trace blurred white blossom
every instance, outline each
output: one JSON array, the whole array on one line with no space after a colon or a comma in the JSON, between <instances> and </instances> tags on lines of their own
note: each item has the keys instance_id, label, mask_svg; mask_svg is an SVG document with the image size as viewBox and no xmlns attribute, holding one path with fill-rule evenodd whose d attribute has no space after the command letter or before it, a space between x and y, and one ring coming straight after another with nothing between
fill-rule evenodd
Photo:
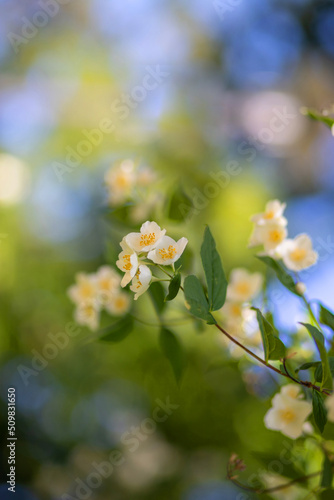
<instances>
[{"instance_id":1,"label":"blurred white blossom","mask_svg":"<svg viewBox=\"0 0 334 500\"><path fill-rule=\"evenodd\" d=\"M303 400L300 396L300 391L288 386L284 388L283 387L280 393L276 394L272 400L272 407L266 414L264 418L265 425L268 429L280 431L289 438L296 439L302 435L303 431L303 426L306 420L312 411L312 405L310 402Z\"/></svg>"},{"instance_id":2,"label":"blurred white blossom","mask_svg":"<svg viewBox=\"0 0 334 500\"><path fill-rule=\"evenodd\" d=\"M233 269L231 273L227 290L227 299L231 301L240 302L247 302L254 298L261 290L263 282L263 276L259 273L251 273L243 268L237 268Z\"/></svg>"},{"instance_id":3,"label":"blurred white blossom","mask_svg":"<svg viewBox=\"0 0 334 500\"><path fill-rule=\"evenodd\" d=\"M318 254L313 248L312 241L310 237L306 234L301 234L292 239L288 239L281 245L280 250L280 254L282 255L283 261L287 268L293 271L297 272L307 268L313 265L317 262L318 258Z\"/></svg>"}]
</instances>

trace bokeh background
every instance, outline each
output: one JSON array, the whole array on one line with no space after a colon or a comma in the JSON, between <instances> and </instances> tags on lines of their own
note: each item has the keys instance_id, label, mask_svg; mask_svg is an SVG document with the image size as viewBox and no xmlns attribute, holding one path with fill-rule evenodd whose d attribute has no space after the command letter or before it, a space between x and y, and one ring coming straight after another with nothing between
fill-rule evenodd
<instances>
[{"instance_id":1,"label":"bokeh background","mask_svg":"<svg viewBox=\"0 0 334 500\"><path fill-rule=\"evenodd\" d=\"M88 331L84 329L25 386L17 369L20 364L30 367L33 356L42 354L51 334L64 332L74 312L66 293L77 271L94 271L111 257L127 227L113 226L104 216L107 195L103 186L103 175L116 159L133 158L155 169L159 178L159 191L171 196L179 186L195 204L213 172L226 172L227 162L236 161L238 172L217 195L211 197L188 223L170 221L170 233L187 237L194 254L198 251L205 222L211 225L227 270L239 265L262 270L246 244L251 230L249 216L261 210L267 200L276 197L288 202L289 235L309 232L321 257L318 266L304 276L310 298L318 297L334 308L333 291L334 141L329 129L311 121L300 112L304 106L332 111L334 79L334 6L330 0L224 0L218 1L186 0L72 0L66 1L0 0L0 209L0 263L1 429L6 436L6 397L8 385L17 389L17 498L24 500L58 500L74 494L78 478L84 481L94 469L92 463L104 460L113 449L121 449L120 436L152 415L157 399L179 405L169 418L143 439L135 452L127 453L125 462L87 496L95 500L219 500L256 498L238 490L226 480L226 463L231 452L238 452L248 463L246 478L261 471L276 472L268 467L290 440L264 428L262 420L277 385L270 374L243 361L231 359L212 330L196 331L191 322L173 328L186 347L188 362L181 387L176 384L170 366L159 350L156 327L137 324L134 332L119 344L86 342ZM60 178L55 165L63 164L70 148L77 150L81 141L107 117L116 126L73 167ZM277 323L285 333L304 315L296 301L279 288L273 306ZM165 76L144 98L135 89L158 66ZM119 102L134 91L141 99L127 109L127 117L120 117ZM137 315L143 314L156 321L147 296L138 301ZM0 469L6 482L7 450L4 443ZM282 475L293 477L295 470L292 464ZM280 116L277 130L272 128L274 116ZM1 498L7 498L5 485L1 487Z\"/></svg>"}]
</instances>

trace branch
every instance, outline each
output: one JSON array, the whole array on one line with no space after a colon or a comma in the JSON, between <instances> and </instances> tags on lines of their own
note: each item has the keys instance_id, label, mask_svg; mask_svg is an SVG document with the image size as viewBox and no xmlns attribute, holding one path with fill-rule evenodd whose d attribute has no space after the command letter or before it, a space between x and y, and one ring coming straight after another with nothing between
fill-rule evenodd
<instances>
[{"instance_id":1,"label":"branch","mask_svg":"<svg viewBox=\"0 0 334 500\"><path fill-rule=\"evenodd\" d=\"M292 379L291 376L283 372L255 354L229 334L225 329L216 323L215 326L227 337L235 344L244 350L248 354L262 364L268 368L285 377L293 380L297 383L306 387L314 389L321 393L326 395L330 395L327 389L322 389L318 386L309 381L304 381Z\"/></svg>"},{"instance_id":2,"label":"branch","mask_svg":"<svg viewBox=\"0 0 334 500\"><path fill-rule=\"evenodd\" d=\"M322 474L322 470L311 474L305 475L282 484L274 487L268 488L259 488L248 486L238 481L237 476L234 472L245 470L245 466L242 460L237 457L236 455L232 455L228 463L227 470L227 478L234 484L238 487L246 491L250 491L259 494L266 494L278 491L289 487L295 484L307 481L307 480L318 476Z\"/></svg>"}]
</instances>

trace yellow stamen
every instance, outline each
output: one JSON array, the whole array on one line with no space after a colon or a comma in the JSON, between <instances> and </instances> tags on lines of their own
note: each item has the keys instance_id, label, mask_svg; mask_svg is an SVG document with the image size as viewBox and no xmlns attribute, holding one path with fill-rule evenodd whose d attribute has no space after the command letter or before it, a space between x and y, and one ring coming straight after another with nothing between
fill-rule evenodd
<instances>
[{"instance_id":1,"label":"yellow stamen","mask_svg":"<svg viewBox=\"0 0 334 500\"><path fill-rule=\"evenodd\" d=\"M143 234L141 237L140 246L147 246L152 244L156 241L156 237L155 233L150 233L148 234Z\"/></svg>"},{"instance_id":2,"label":"yellow stamen","mask_svg":"<svg viewBox=\"0 0 334 500\"><path fill-rule=\"evenodd\" d=\"M162 259L165 260L169 259L173 259L177 252L175 248L171 245L167 248L169 249L160 249L158 252Z\"/></svg>"},{"instance_id":3,"label":"yellow stamen","mask_svg":"<svg viewBox=\"0 0 334 500\"><path fill-rule=\"evenodd\" d=\"M306 254L306 250L302 248L297 248L291 252L290 253L290 258L295 261L299 262L303 260L305 258Z\"/></svg>"},{"instance_id":4,"label":"yellow stamen","mask_svg":"<svg viewBox=\"0 0 334 500\"><path fill-rule=\"evenodd\" d=\"M127 271L131 270L132 266L131 262L130 261L130 255L124 255L123 259L124 263L123 268Z\"/></svg>"},{"instance_id":5,"label":"yellow stamen","mask_svg":"<svg viewBox=\"0 0 334 500\"><path fill-rule=\"evenodd\" d=\"M265 219L273 219L275 215L275 213L272 209L271 211L266 212L264 216Z\"/></svg>"},{"instance_id":6,"label":"yellow stamen","mask_svg":"<svg viewBox=\"0 0 334 500\"><path fill-rule=\"evenodd\" d=\"M231 313L236 316L240 316L241 312L241 307L239 305L235 304L233 304L231 308Z\"/></svg>"},{"instance_id":7,"label":"yellow stamen","mask_svg":"<svg viewBox=\"0 0 334 500\"><path fill-rule=\"evenodd\" d=\"M242 295L247 294L250 292L250 286L248 282L241 282L236 285L236 291Z\"/></svg>"},{"instance_id":8,"label":"yellow stamen","mask_svg":"<svg viewBox=\"0 0 334 500\"><path fill-rule=\"evenodd\" d=\"M129 180L128 176L124 173L119 173L115 180L115 185L119 188L124 188L128 187L130 183Z\"/></svg>"},{"instance_id":9,"label":"yellow stamen","mask_svg":"<svg viewBox=\"0 0 334 500\"><path fill-rule=\"evenodd\" d=\"M95 310L93 306L91 305L87 305L85 306L84 307L84 312L86 316L86 317L90 317L94 315L95 314Z\"/></svg>"},{"instance_id":10,"label":"yellow stamen","mask_svg":"<svg viewBox=\"0 0 334 500\"><path fill-rule=\"evenodd\" d=\"M289 423L291 422L295 419L296 415L294 411L290 410L281 410L280 413L281 418L284 422Z\"/></svg>"},{"instance_id":11,"label":"yellow stamen","mask_svg":"<svg viewBox=\"0 0 334 500\"><path fill-rule=\"evenodd\" d=\"M81 296L84 298L90 298L93 293L93 288L91 284L87 283L81 286Z\"/></svg>"},{"instance_id":12,"label":"yellow stamen","mask_svg":"<svg viewBox=\"0 0 334 500\"><path fill-rule=\"evenodd\" d=\"M276 229L271 231L270 230L269 237L270 241L275 242L273 243L278 243L282 241L283 239L283 232Z\"/></svg>"},{"instance_id":13,"label":"yellow stamen","mask_svg":"<svg viewBox=\"0 0 334 500\"><path fill-rule=\"evenodd\" d=\"M120 309L123 308L123 307L126 303L125 299L122 297L120 297L116 299L115 303L116 307Z\"/></svg>"},{"instance_id":14,"label":"yellow stamen","mask_svg":"<svg viewBox=\"0 0 334 500\"><path fill-rule=\"evenodd\" d=\"M101 289L104 290L109 290L111 288L110 285L110 280L106 279L102 279L99 283Z\"/></svg>"}]
</instances>

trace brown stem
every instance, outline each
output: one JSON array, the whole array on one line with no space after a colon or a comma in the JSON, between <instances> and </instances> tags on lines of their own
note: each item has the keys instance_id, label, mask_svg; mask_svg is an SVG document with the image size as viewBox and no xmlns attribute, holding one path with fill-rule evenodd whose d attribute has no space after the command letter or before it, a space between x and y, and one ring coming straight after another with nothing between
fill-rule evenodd
<instances>
[{"instance_id":1,"label":"brown stem","mask_svg":"<svg viewBox=\"0 0 334 500\"><path fill-rule=\"evenodd\" d=\"M326 395L330 395L332 393L326 389L322 389L318 386L309 381L304 381L293 379L288 373L286 369L286 373L283 372L255 354L246 347L240 343L233 337L222 327L216 323L214 325L227 337L235 344L238 346L259 362L268 368L283 376L292 380L297 383L306 387L311 388L317 391ZM180 289L184 292L184 288L180 285ZM285 359L283 362L285 368L285 366Z\"/></svg>"},{"instance_id":2,"label":"brown stem","mask_svg":"<svg viewBox=\"0 0 334 500\"><path fill-rule=\"evenodd\" d=\"M227 478L237 486L242 489L247 491L251 491L258 494L266 494L281 490L289 487L295 484L306 481L311 478L316 477L322 474L322 471L320 471L307 475L297 478L281 485L270 488L260 489L255 488L245 485L237 480L233 475L233 471L228 470Z\"/></svg>"},{"instance_id":3,"label":"brown stem","mask_svg":"<svg viewBox=\"0 0 334 500\"><path fill-rule=\"evenodd\" d=\"M233 337L222 327L215 322L216 329L217 328L227 337L235 344L241 348L260 363L279 374L287 378L292 379L287 373L282 372L281 370L275 367L269 363L262 359L239 342ZM330 395L330 392L324 389L322 389L318 386L308 381L303 381L299 380L299 381L293 379L293 380L299 384L309 388L312 388L323 394Z\"/></svg>"},{"instance_id":4,"label":"brown stem","mask_svg":"<svg viewBox=\"0 0 334 500\"><path fill-rule=\"evenodd\" d=\"M291 376L291 375L288 370L286 364L286 358L282 359L283 365L285 372L290 379L296 383L298 383L298 385L300 381Z\"/></svg>"}]
</instances>

